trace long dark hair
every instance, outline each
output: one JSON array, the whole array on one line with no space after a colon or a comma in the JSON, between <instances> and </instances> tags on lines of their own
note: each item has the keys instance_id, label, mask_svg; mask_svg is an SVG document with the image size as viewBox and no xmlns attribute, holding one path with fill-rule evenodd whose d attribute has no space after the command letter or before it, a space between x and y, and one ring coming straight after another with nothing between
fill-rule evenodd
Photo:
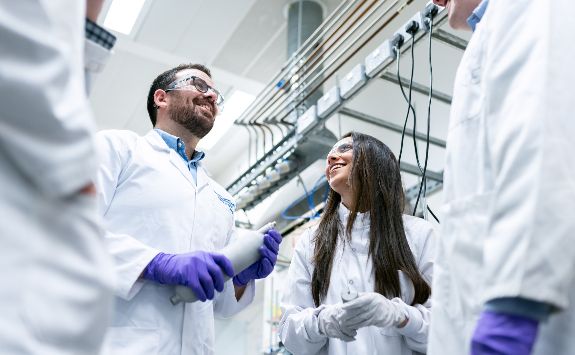
<instances>
[{"instance_id":1,"label":"long dark hair","mask_svg":"<svg viewBox=\"0 0 575 355\"><path fill-rule=\"evenodd\" d=\"M353 191L355 200L345 230L345 234L338 212L341 196L330 187L328 199L319 225L313 239L315 247L312 261L314 268L312 279L312 296L317 307L327 294L335 251L339 237L341 244L351 240L351 233L358 211L368 212L370 219L370 231L369 256L373 264L375 287L375 291L389 298L399 297L401 293L398 270L402 270L413 282L415 290L415 296L412 304L422 304L430 297L431 289L420 273L406 238L402 216L405 199L398 162L389 148L379 140L366 134L351 132L341 138L353 137L353 160L350 176L350 185Z\"/></svg>"}]
</instances>

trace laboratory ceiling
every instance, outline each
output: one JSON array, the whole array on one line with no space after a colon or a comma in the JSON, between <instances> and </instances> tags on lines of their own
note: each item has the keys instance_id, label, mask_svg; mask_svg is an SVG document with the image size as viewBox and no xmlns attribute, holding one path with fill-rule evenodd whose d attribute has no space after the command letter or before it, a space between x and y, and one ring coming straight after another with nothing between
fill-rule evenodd
<instances>
[{"instance_id":1,"label":"laboratory ceiling","mask_svg":"<svg viewBox=\"0 0 575 355\"><path fill-rule=\"evenodd\" d=\"M256 96L287 63L287 7L293 0L145 0L145 4L130 35L119 34L115 52L103 73L96 79L91 97L98 129L128 129L144 135L151 127L145 106L149 86L157 74L181 63L201 63L210 67L217 87L227 98L237 90ZM407 109L397 85L390 80L374 79L357 95L345 104L346 109L366 114L373 118L402 126ZM234 126L208 152L205 165L217 181L226 187L248 168L248 135L242 127ZM425 7L427 0L403 0L407 5L402 7L401 13L339 69L339 73L325 81L325 91L342 77L417 12ZM455 71L462 54L461 48L434 38L433 45L434 89L448 98L451 94ZM329 118L325 124L336 136L352 129L372 134L386 142L397 155L401 136L378 125L340 113ZM444 100L433 100L432 113L431 136L444 141L447 133L449 106ZM414 48L415 64L414 81L427 86L429 81L428 45L425 39ZM414 92L413 99L419 118L418 132L425 133L425 118L427 110L427 95ZM430 149L429 169L434 172L442 172L445 149L432 145ZM452 32L444 22L438 29L443 35L464 43L470 35ZM323 5L325 18L346 1L336 0L317 0ZM405 54L401 58L401 75L408 78L411 63L409 55ZM406 189L417 184L417 175L404 174ZM413 149L405 148L404 162L415 164ZM308 175L314 181L323 171L319 163ZM112 0L106 0L100 19L102 24ZM384 73L389 77L396 75L395 63ZM396 0L387 0L385 5L399 2ZM285 192L289 197L293 199L293 192ZM420 140L420 151L425 150ZM372 0L377 4L384 0Z\"/></svg>"}]
</instances>

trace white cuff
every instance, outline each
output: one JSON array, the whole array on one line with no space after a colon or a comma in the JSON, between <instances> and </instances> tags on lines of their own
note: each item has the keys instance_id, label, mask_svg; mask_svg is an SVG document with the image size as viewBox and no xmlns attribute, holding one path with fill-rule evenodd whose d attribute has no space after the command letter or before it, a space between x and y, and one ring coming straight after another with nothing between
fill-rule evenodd
<instances>
[{"instance_id":1,"label":"white cuff","mask_svg":"<svg viewBox=\"0 0 575 355\"><path fill-rule=\"evenodd\" d=\"M423 326L423 320L420 313L417 309L406 304L403 301L399 300L401 302L397 302L405 313L408 319L407 323L404 327L400 328L396 328L399 333L405 336L411 337L416 335L420 333Z\"/></svg>"}]
</instances>

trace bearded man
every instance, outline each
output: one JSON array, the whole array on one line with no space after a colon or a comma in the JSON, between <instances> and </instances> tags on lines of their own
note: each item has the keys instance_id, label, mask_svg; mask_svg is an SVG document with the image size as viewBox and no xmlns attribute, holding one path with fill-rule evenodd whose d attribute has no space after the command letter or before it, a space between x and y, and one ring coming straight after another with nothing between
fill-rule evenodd
<instances>
[{"instance_id":1,"label":"bearded man","mask_svg":"<svg viewBox=\"0 0 575 355\"><path fill-rule=\"evenodd\" d=\"M214 354L214 314L226 317L236 313L250 304L254 296L254 279L263 278L270 274L276 262L281 237L277 231L270 229L264 234L260 260L245 270L233 270L230 260L217 252L233 240L236 233L234 222L235 203L227 191L207 176L200 162L204 157L204 153L195 149L197 144L212 128L224 98L215 88L208 68L197 64L184 64L160 74L153 82L148 94L147 107L154 129L143 137L129 131L100 131L97 136L97 146L101 162L97 182L100 212L103 218L108 249L115 259L118 282L116 289L115 314L104 345L104 354ZM173 304L169 301L174 291L174 284L190 287L200 302ZM224 283L225 274L233 279Z\"/></svg>"}]
</instances>

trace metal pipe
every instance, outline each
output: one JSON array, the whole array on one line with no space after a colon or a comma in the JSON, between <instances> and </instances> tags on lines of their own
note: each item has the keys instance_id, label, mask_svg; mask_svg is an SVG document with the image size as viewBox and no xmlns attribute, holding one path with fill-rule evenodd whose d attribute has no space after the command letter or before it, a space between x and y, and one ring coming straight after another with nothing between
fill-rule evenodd
<instances>
[{"instance_id":1,"label":"metal pipe","mask_svg":"<svg viewBox=\"0 0 575 355\"><path fill-rule=\"evenodd\" d=\"M248 115L253 114L254 118L250 119L250 121L258 120L266 112L274 109L273 105L279 102L282 104L290 99L290 97L286 95L281 96L275 95L280 91L276 91L272 97L268 100L262 100L263 103L257 111L253 112L250 110L240 117L239 120L244 120ZM304 68L306 68L306 71L312 71L318 68L313 65L311 69L307 69L307 66L309 58L307 58L305 62L299 64L299 68L295 74L300 75L300 71ZM350 16L347 17L342 25L336 29L336 32L345 24L358 9L361 4L353 10ZM293 83L291 83L281 88L287 92L293 89L295 90ZM349 28L353 25L353 23L349 26L342 32L349 33L349 35L353 34L349 32ZM315 56L315 52L320 48L324 48L322 45L318 45L311 57ZM292 76L290 71L292 70L295 64L289 67L291 68L287 72L288 76ZM330 40L334 34L330 35L326 41ZM304 78L297 80L302 81L310 75L310 74ZM324 62L322 61L316 66L319 66ZM299 59L298 62L302 60L303 59ZM347 7L346 10L350 10ZM362 5L364 2L362 0ZM328 50L332 47L330 46ZM352 32L356 30L354 29Z\"/></svg>"},{"instance_id":2,"label":"metal pipe","mask_svg":"<svg viewBox=\"0 0 575 355\"><path fill-rule=\"evenodd\" d=\"M465 40L446 31L441 29L433 30L432 37L433 38L450 45L456 48L461 50L465 50L469 42Z\"/></svg>"},{"instance_id":3,"label":"metal pipe","mask_svg":"<svg viewBox=\"0 0 575 355\"><path fill-rule=\"evenodd\" d=\"M421 176L421 173L418 166L409 163L401 162L400 166L400 170L414 175ZM429 171L429 169L426 173L426 178L440 182L443 182L443 173L441 172L437 172Z\"/></svg>"},{"instance_id":4,"label":"metal pipe","mask_svg":"<svg viewBox=\"0 0 575 355\"><path fill-rule=\"evenodd\" d=\"M359 120L379 126L390 130L399 133L403 132L402 126L393 123L358 111L344 107L339 110L339 113ZM445 148L446 146L446 141L433 137L429 137L430 143L440 147ZM415 136L418 140L427 141L427 135L416 131ZM408 136L413 137L413 130L406 130L405 133Z\"/></svg>"},{"instance_id":5,"label":"metal pipe","mask_svg":"<svg viewBox=\"0 0 575 355\"><path fill-rule=\"evenodd\" d=\"M438 100L447 104L451 104L452 100L452 96L441 92L434 89L432 95L433 98ZM418 82L413 82L411 86L413 90L424 95L428 95L430 91L429 87L422 84L416 83ZM389 82L399 85L399 81L395 75L387 72L380 76L380 78ZM401 83L405 86L409 86L410 82L411 81L401 76Z\"/></svg>"},{"instance_id":6,"label":"metal pipe","mask_svg":"<svg viewBox=\"0 0 575 355\"><path fill-rule=\"evenodd\" d=\"M349 10L359 0L343 2L332 12L324 22L304 43L301 48L296 51L279 72L266 86L261 92L265 94L254 102L236 121L244 121L246 116L251 116L254 109L260 104L265 104L269 102L269 98L265 96L268 93L272 93L272 99L277 92L273 91L279 81L283 78L287 77L293 68L307 53L306 51L314 50L314 43L318 38L322 38ZM361 4L366 0L360 0ZM345 7L342 11L341 9L345 4Z\"/></svg>"}]
</instances>

